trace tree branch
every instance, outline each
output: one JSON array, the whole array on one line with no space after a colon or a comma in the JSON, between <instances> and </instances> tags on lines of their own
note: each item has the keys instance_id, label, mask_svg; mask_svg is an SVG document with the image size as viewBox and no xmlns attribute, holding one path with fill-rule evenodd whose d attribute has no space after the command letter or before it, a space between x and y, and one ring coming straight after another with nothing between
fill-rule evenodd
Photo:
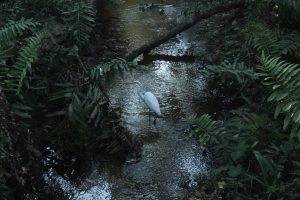
<instances>
[{"instance_id":1,"label":"tree branch","mask_svg":"<svg viewBox=\"0 0 300 200\"><path fill-rule=\"evenodd\" d=\"M240 0L240 1L223 5L216 6L216 7L199 13L195 15L191 21L181 24L177 26L169 32L150 42L140 47L126 55L124 59L128 61L130 61L137 57L141 54L147 52L164 43L178 34L190 28L196 24L200 21L208 18L214 15L232 10L238 8L242 7L244 4L245 0Z\"/></svg>"}]
</instances>

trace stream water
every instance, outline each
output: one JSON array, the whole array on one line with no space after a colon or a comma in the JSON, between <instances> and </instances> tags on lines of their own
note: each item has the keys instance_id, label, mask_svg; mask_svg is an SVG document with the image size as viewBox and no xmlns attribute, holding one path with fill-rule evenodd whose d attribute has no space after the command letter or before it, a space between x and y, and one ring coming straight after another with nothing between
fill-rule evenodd
<instances>
[{"instance_id":1,"label":"stream water","mask_svg":"<svg viewBox=\"0 0 300 200\"><path fill-rule=\"evenodd\" d=\"M143 145L140 160L133 162L128 158L125 163L105 161L91 161L81 170L67 168L65 172L58 172L51 167L43 176L45 181L50 187L59 188L68 199L80 199L84 200L95 199L119 200L134 199L178 199L181 193L188 188L197 186L197 175L207 173L209 158L203 155L202 149L193 138L189 138L185 131L188 127L184 120L187 115L194 113L201 114L215 110L213 101L210 101L208 95L204 92L206 87L206 79L199 74L198 69L193 62L173 61L172 58L188 54L192 41L205 48L205 41L194 41L193 31L187 31L172 39L168 42L153 50L150 54L160 54L169 55L171 59L147 61L147 57L144 58L147 70L141 70L135 69L131 74L127 74L123 77L116 77L109 87L109 95L113 105L121 108L122 121L125 127L141 140ZM111 27L117 32L119 37L128 43L124 50L129 52L171 28L183 18L181 14L183 8L186 4L184 0L177 0L151 1L152 5L144 0L129 0L125 1L119 1L118 5L109 8L101 15L106 17L107 23L112 23ZM161 107L162 115L154 126L153 122L153 114L149 123L148 110L139 99L135 89L134 80L138 80L144 85L144 89L152 91L157 97ZM67 177L75 174L81 174L71 179Z\"/></svg>"}]
</instances>

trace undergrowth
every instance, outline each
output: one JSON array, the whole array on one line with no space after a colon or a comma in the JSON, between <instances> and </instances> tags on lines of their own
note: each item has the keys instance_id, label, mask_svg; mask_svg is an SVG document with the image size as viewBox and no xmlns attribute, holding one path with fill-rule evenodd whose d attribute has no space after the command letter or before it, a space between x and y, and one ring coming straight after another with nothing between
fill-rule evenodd
<instances>
[{"instance_id":1,"label":"undergrowth","mask_svg":"<svg viewBox=\"0 0 300 200\"><path fill-rule=\"evenodd\" d=\"M186 119L191 125L193 135L198 138L199 142L211 150L213 159L213 165L205 184L213 191L218 191L222 193L224 199L300 199L300 161L299 157L300 149L300 138L299 123L300 119L299 90L299 71L300 53L299 28L298 24L300 19L299 2L295 0L281 1L266 1L246 1L245 14L244 18L238 21L235 27L236 40L226 41L223 50L230 42L239 48L239 53L234 52L224 61L219 64L206 66L201 72L212 80L219 80L220 83L238 91L236 98L243 102L243 106L228 111L223 113L225 117L214 120L208 113L201 116L192 115Z\"/></svg>"},{"instance_id":2,"label":"undergrowth","mask_svg":"<svg viewBox=\"0 0 300 200\"><path fill-rule=\"evenodd\" d=\"M2 199L12 198L23 191L16 190L30 183L26 178L30 177L30 170L35 160L40 160L40 156L43 152L44 143L61 152L70 152L75 155L85 154L89 152L100 152L108 154L122 154L135 148L134 139L129 137L128 131L120 125L116 112L110 106L110 101L106 93L104 83L110 79L115 74L122 73L138 65L133 62L127 62L121 59L116 59L101 63L90 62L89 46L94 40L94 28L96 24L96 10L91 0L51 0L47 1L29 0L0 1L0 93L10 102L6 105L18 123L13 130L1 130L1 139L0 143L1 151L0 186ZM5 108L1 104L1 112ZM14 138L13 142L8 138Z\"/></svg>"}]
</instances>

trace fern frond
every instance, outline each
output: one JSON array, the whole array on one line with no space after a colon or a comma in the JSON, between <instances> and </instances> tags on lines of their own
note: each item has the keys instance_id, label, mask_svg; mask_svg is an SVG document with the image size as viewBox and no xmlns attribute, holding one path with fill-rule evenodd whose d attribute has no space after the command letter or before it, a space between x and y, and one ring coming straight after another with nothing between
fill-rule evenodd
<instances>
[{"instance_id":1,"label":"fern frond","mask_svg":"<svg viewBox=\"0 0 300 200\"><path fill-rule=\"evenodd\" d=\"M24 119L30 119L31 117L31 116L30 112L33 111L33 108L27 105L21 104L20 102L18 103L13 105L12 108L12 109L14 113L15 114L20 117Z\"/></svg>"},{"instance_id":2,"label":"fern frond","mask_svg":"<svg viewBox=\"0 0 300 200\"><path fill-rule=\"evenodd\" d=\"M208 113L203 115L199 117L195 116L197 115L192 115L186 118L187 122L192 125L192 133L195 135L199 137L199 139L200 143L205 144L216 144L220 142L218 138L220 137L218 135L222 134L222 132L223 130L218 126L216 121L212 120L210 115L209 117Z\"/></svg>"},{"instance_id":3,"label":"fern frond","mask_svg":"<svg viewBox=\"0 0 300 200\"><path fill-rule=\"evenodd\" d=\"M287 55L299 56L300 52L300 34L297 32L289 33L277 32L272 30L264 24L260 22L249 22L246 26L242 32L246 41L246 45L250 46L254 48L259 52L264 51L271 55L276 56Z\"/></svg>"},{"instance_id":4,"label":"fern frond","mask_svg":"<svg viewBox=\"0 0 300 200\"><path fill-rule=\"evenodd\" d=\"M51 96L50 101L55 101L61 99L63 99L68 102L67 107L60 110L57 110L48 114L47 117L65 116L68 122L74 130L84 133L89 129L90 125L93 125L93 127L98 127L100 123L103 118L102 106L106 103L103 93L96 87L92 85L89 86L86 92L82 92L77 90L72 84L64 84L59 86L63 88Z\"/></svg>"},{"instance_id":5,"label":"fern frond","mask_svg":"<svg viewBox=\"0 0 300 200\"><path fill-rule=\"evenodd\" d=\"M205 114L199 117L193 115L187 118L188 123L192 125L192 133L199 137L199 142L206 144L220 146L225 145L224 141L228 142L228 138L233 137L244 137L249 138L247 140L252 141L253 137L264 137L261 134L261 127L263 127L270 122L267 116L263 115L258 115L252 112L247 108L241 108L231 111L231 117L222 124L217 122L218 121L213 121L209 115Z\"/></svg>"},{"instance_id":6,"label":"fern frond","mask_svg":"<svg viewBox=\"0 0 300 200\"><path fill-rule=\"evenodd\" d=\"M300 20L300 1L296 0L285 0L279 2L279 15L283 18L285 22L292 24L297 24Z\"/></svg>"},{"instance_id":7,"label":"fern frond","mask_svg":"<svg viewBox=\"0 0 300 200\"><path fill-rule=\"evenodd\" d=\"M240 135L246 133L251 133L252 135L259 134L260 134L260 132L259 128L265 125L266 118L265 120L264 116L259 116L251 111L250 109L241 107L243 108L241 108L237 109L230 112L233 116L228 120L225 122L224 127L225 125L227 131L230 131L232 135Z\"/></svg>"},{"instance_id":8,"label":"fern frond","mask_svg":"<svg viewBox=\"0 0 300 200\"><path fill-rule=\"evenodd\" d=\"M7 44L13 40L18 36L22 35L25 30L30 30L36 27L39 23L31 21L33 20L31 19L26 19L22 18L21 20L17 21L11 21L2 28L0 30L0 46L3 46Z\"/></svg>"},{"instance_id":9,"label":"fern frond","mask_svg":"<svg viewBox=\"0 0 300 200\"><path fill-rule=\"evenodd\" d=\"M1 3L0 4L0 16L3 17L2 20L5 21L4 19L10 16L9 14L11 14L15 15L23 11L24 10L23 1L21 0L15 0L13 1L5 1Z\"/></svg>"},{"instance_id":10,"label":"fern frond","mask_svg":"<svg viewBox=\"0 0 300 200\"><path fill-rule=\"evenodd\" d=\"M68 119L73 127L77 129L79 132L84 133L88 130L88 126L87 122L88 120L88 116L84 109L82 100L81 100L77 94L74 94L71 102L68 107L67 114Z\"/></svg>"},{"instance_id":11,"label":"fern frond","mask_svg":"<svg viewBox=\"0 0 300 200\"><path fill-rule=\"evenodd\" d=\"M112 60L112 61L104 63L99 64L92 69L91 72L91 77L94 79L98 79L104 76L109 76L113 75L117 73L123 74L124 72L129 71L133 68L138 66L138 65L135 61L129 62L126 61L126 60L119 58L115 59Z\"/></svg>"},{"instance_id":12,"label":"fern frond","mask_svg":"<svg viewBox=\"0 0 300 200\"><path fill-rule=\"evenodd\" d=\"M5 46L0 46L0 64L1 68L5 66L6 66L6 60L9 58L13 56L12 49L13 48L9 48Z\"/></svg>"},{"instance_id":13,"label":"fern frond","mask_svg":"<svg viewBox=\"0 0 300 200\"><path fill-rule=\"evenodd\" d=\"M64 18L66 24L68 28L68 31L70 31L75 42L80 46L82 46L87 43L90 37L90 33L92 32L95 25L95 19L96 11L92 3L92 1L88 0L79 0L81 1L74 2L71 7L69 7L67 11L63 13L65 17Z\"/></svg>"},{"instance_id":14,"label":"fern frond","mask_svg":"<svg viewBox=\"0 0 300 200\"><path fill-rule=\"evenodd\" d=\"M61 7L60 8L65 6L67 7L71 5L73 2L74 4L74 1L66 0L49 0L45 2L51 4L52 4L57 7Z\"/></svg>"},{"instance_id":15,"label":"fern frond","mask_svg":"<svg viewBox=\"0 0 300 200\"><path fill-rule=\"evenodd\" d=\"M187 121L192 124L197 125L197 131L204 132L210 132L215 125L217 123L210 118L212 117L207 114L204 114L197 118L195 115L192 115L187 118Z\"/></svg>"},{"instance_id":16,"label":"fern frond","mask_svg":"<svg viewBox=\"0 0 300 200\"><path fill-rule=\"evenodd\" d=\"M229 61L225 61L220 64L222 65L210 65L205 68L205 69L201 71L206 74L208 76L212 74L220 76L222 79L223 82L227 79L233 79L238 81L238 83L242 84L246 84L256 79L255 73L254 73L253 69L252 69L248 67L242 62L238 62L237 58L234 62L230 63Z\"/></svg>"},{"instance_id":17,"label":"fern frond","mask_svg":"<svg viewBox=\"0 0 300 200\"><path fill-rule=\"evenodd\" d=\"M240 159L243 155L245 151L252 151L254 146L256 145L258 141L263 142L268 142L273 139L269 139L271 134L273 138L279 137L278 132L274 129L274 125L271 121L266 114L258 115L246 107L242 107L235 110L231 111L231 115L226 121L222 123L218 123L211 120L209 116L205 115L198 117L192 116L192 120L188 122L193 125L192 126L193 133L199 137L200 142L211 146L213 151L221 153L221 156L227 153L229 153L232 158L227 161L231 162L232 160L236 161Z\"/></svg>"},{"instance_id":18,"label":"fern frond","mask_svg":"<svg viewBox=\"0 0 300 200\"><path fill-rule=\"evenodd\" d=\"M45 33L36 33L35 35L26 39L27 43L27 45L20 50L16 63L12 66L8 68L4 69L6 73L5 82L4 80L5 86L5 90L11 91L18 95L19 95L24 84L28 89L29 87L29 82L28 73L30 74L32 71L32 64L37 60L38 56L38 49L45 35Z\"/></svg>"},{"instance_id":19,"label":"fern frond","mask_svg":"<svg viewBox=\"0 0 300 200\"><path fill-rule=\"evenodd\" d=\"M278 56L282 55L286 55L299 56L300 54L300 34L296 32L293 33L283 36L284 37L277 42L272 45L271 46L271 51L272 55L278 55Z\"/></svg>"},{"instance_id":20,"label":"fern frond","mask_svg":"<svg viewBox=\"0 0 300 200\"><path fill-rule=\"evenodd\" d=\"M262 71L258 75L262 78L263 84L272 86L273 91L268 100L277 102L275 113L275 118L277 118L280 113L285 113L284 126L283 128L286 129L290 122L293 122L297 127L300 123L300 95L299 91L300 83L300 72L299 65L290 63L283 61L279 58L266 57L263 52L260 58L260 66L258 66L258 70ZM300 135L300 132L297 133Z\"/></svg>"},{"instance_id":21,"label":"fern frond","mask_svg":"<svg viewBox=\"0 0 300 200\"><path fill-rule=\"evenodd\" d=\"M262 19L260 18L266 14L266 12L270 12L270 7L273 3L273 1L271 0L262 0L264 1L258 0L246 0L246 1L248 12L246 12L246 17L251 20L254 19Z\"/></svg>"},{"instance_id":22,"label":"fern frond","mask_svg":"<svg viewBox=\"0 0 300 200\"><path fill-rule=\"evenodd\" d=\"M244 37L247 45L254 48L258 50L259 52L263 50L269 53L270 51L270 47L274 44L279 40L280 33L273 32L273 31L264 24L261 22L254 21L250 21L245 27L242 31L242 34Z\"/></svg>"},{"instance_id":23,"label":"fern frond","mask_svg":"<svg viewBox=\"0 0 300 200\"><path fill-rule=\"evenodd\" d=\"M55 86L59 88L56 92L52 94L49 100L52 101L54 101L60 99L68 98L72 98L73 94L75 91L75 86L73 84L66 82L68 83L60 84L55 84Z\"/></svg>"}]
</instances>

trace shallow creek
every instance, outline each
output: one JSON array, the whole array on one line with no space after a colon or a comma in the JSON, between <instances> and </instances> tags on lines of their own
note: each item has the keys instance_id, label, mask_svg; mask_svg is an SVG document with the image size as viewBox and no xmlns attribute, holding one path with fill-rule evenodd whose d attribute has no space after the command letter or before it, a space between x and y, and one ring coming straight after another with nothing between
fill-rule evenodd
<instances>
[{"instance_id":1,"label":"shallow creek","mask_svg":"<svg viewBox=\"0 0 300 200\"><path fill-rule=\"evenodd\" d=\"M109 96L112 102L113 106L121 108L122 119L124 126L130 130L135 136L140 138L143 144L140 161L132 162L129 157L125 163L106 161L89 161L88 169L83 168L80 172L75 169L67 169L68 173L58 172L51 168L44 174L44 179L49 186L59 188L70 199L110 199L114 200L135 199L178 199L180 195L186 188L198 186L196 180L198 175L207 173L209 158L203 155L200 145L185 132L188 127L184 120L189 114L196 113L200 114L214 111L214 101L210 101L208 95L203 91L206 87L206 80L199 74L197 66L192 62L181 61L169 59L154 60L148 61L146 56L144 61L147 70L140 70L136 69L130 74L126 74L123 78L117 76L109 86ZM161 33L167 31L182 19L182 10L185 5L185 1L153 1L152 9L147 1L130 0L126 1L119 1L118 5L107 9L103 15L107 17L108 23L112 23L120 38L129 44L124 48L129 52L156 37ZM194 41L193 29L179 35L168 42L153 50L150 54L162 54L177 57L187 54L192 42L196 42L205 48L205 41ZM134 80L139 80L143 85L146 91L152 91L157 97L161 107L162 115L154 126L153 121L153 115L149 123L148 110L139 99L135 89ZM74 173L81 174L71 179L67 176Z\"/></svg>"}]
</instances>

